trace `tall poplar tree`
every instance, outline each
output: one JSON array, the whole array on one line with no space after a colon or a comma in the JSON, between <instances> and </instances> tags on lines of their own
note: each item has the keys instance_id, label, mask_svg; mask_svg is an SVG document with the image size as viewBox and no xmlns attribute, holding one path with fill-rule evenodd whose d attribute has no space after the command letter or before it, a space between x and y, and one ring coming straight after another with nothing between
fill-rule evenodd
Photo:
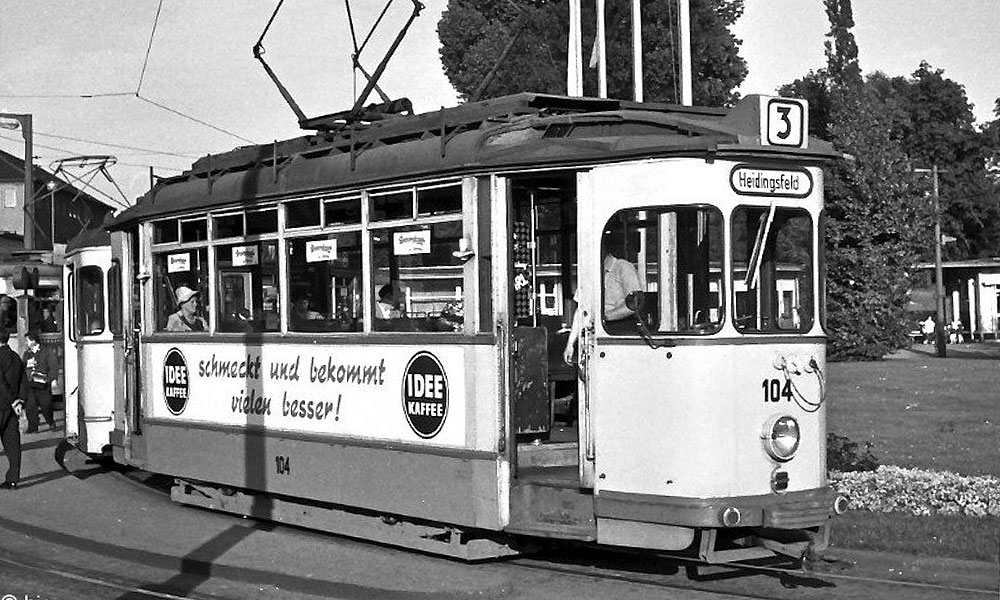
<instances>
[{"instance_id":1,"label":"tall poplar tree","mask_svg":"<svg viewBox=\"0 0 1000 600\"><path fill-rule=\"evenodd\" d=\"M837 147L855 158L831 166L827 180L826 256L827 260L828 353L835 359L876 360L908 343L910 325L906 311L912 280L912 269L921 248L930 243L930 215L925 183L919 180L893 129L894 110L863 81L852 29L854 25L851 0L824 0L831 27L826 44L827 70L811 76L811 85L822 84L828 96L826 134ZM808 84L800 81L789 88L808 88Z\"/></svg>"}]
</instances>

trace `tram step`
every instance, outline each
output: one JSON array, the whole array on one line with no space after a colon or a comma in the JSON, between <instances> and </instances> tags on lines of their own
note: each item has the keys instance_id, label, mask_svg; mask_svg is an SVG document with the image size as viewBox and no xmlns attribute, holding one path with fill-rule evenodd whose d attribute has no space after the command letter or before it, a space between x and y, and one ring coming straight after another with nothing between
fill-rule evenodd
<instances>
[{"instance_id":1,"label":"tram step","mask_svg":"<svg viewBox=\"0 0 1000 600\"><path fill-rule=\"evenodd\" d=\"M511 488L511 500L510 523L505 530L511 533L550 538L563 538L587 541L595 541L597 537L597 529L592 494L583 492L577 488L573 488L535 483L520 483Z\"/></svg>"}]
</instances>

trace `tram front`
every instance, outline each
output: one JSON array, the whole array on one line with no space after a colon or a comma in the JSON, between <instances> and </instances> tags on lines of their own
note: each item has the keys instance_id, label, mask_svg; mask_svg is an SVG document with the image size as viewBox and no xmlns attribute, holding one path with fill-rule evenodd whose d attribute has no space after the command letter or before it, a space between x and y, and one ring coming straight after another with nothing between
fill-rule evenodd
<instances>
[{"instance_id":1,"label":"tram front","mask_svg":"<svg viewBox=\"0 0 1000 600\"><path fill-rule=\"evenodd\" d=\"M581 407L581 480L593 488L600 543L680 550L697 543L702 560L720 562L782 553L797 555L826 546L829 518L846 506L828 487L826 465L822 250L823 172L814 159L799 162L762 145L759 152L745 145L731 156L669 158L597 167L580 176L580 271L578 315L585 320L580 356L584 377Z\"/></svg>"}]
</instances>

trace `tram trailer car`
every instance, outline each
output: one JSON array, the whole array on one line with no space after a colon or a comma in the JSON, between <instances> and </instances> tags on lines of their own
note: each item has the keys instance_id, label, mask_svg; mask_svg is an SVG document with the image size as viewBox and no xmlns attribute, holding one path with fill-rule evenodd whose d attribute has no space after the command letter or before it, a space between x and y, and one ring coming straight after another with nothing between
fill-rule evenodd
<instances>
[{"instance_id":1,"label":"tram trailer car","mask_svg":"<svg viewBox=\"0 0 1000 600\"><path fill-rule=\"evenodd\" d=\"M112 258L122 266L122 333L114 338L117 391L112 442L116 461L177 478L171 497L180 502L472 559L509 554L540 538L693 553L710 563L824 550L832 516L847 506L828 486L825 459L825 350L822 249L823 163L843 158L829 144L808 138L806 102L751 95L729 110L522 94L414 116L398 116L350 126L318 118L308 123L316 134L205 157L183 174L163 181L112 223ZM553 399L572 396L576 427L553 429ZM580 340L571 365L562 356L575 324Z\"/></svg>"},{"instance_id":2,"label":"tram trailer car","mask_svg":"<svg viewBox=\"0 0 1000 600\"><path fill-rule=\"evenodd\" d=\"M115 380L112 341L114 334L121 338L120 317L120 299L116 295L121 289L119 265L111 260L110 234L101 225L83 231L67 244L63 274L63 289L67 291L64 303L63 329L65 353L64 366L66 385L65 407L66 439L88 454L97 455L110 451L110 435L114 426L112 416L115 398L107 383Z\"/></svg>"}]
</instances>

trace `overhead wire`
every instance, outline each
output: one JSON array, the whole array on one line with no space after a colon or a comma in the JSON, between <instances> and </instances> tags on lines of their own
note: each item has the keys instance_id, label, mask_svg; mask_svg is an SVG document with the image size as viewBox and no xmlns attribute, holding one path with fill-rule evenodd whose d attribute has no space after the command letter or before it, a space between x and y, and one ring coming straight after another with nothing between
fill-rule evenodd
<instances>
[{"instance_id":1,"label":"overhead wire","mask_svg":"<svg viewBox=\"0 0 1000 600\"><path fill-rule=\"evenodd\" d=\"M202 125L219 132L233 137L254 145L254 141L211 124L207 122L159 103L136 93L135 97L165 111Z\"/></svg>"},{"instance_id":2,"label":"overhead wire","mask_svg":"<svg viewBox=\"0 0 1000 600\"><path fill-rule=\"evenodd\" d=\"M143 62L143 66L134 92L97 93L93 94L0 94L0 98L41 99L54 99L58 98L71 99L88 99L131 96L165 111L203 126L250 144L255 144L252 140L193 116L141 95L141 89L151 53L152 46L162 9L163 0L160 0L152 27Z\"/></svg>"},{"instance_id":3,"label":"overhead wire","mask_svg":"<svg viewBox=\"0 0 1000 600\"><path fill-rule=\"evenodd\" d=\"M38 136L77 142L93 144L106 147L140 151L144 153L190 159L199 157L197 155L158 150L147 148L101 141L89 139L46 133L35 131L34 135Z\"/></svg>"},{"instance_id":4,"label":"overhead wire","mask_svg":"<svg viewBox=\"0 0 1000 600\"><path fill-rule=\"evenodd\" d=\"M163 0L159 0L157 9L149 39L141 71L135 92L137 96L139 95L148 63L155 34L162 8Z\"/></svg>"},{"instance_id":5,"label":"overhead wire","mask_svg":"<svg viewBox=\"0 0 1000 600\"><path fill-rule=\"evenodd\" d=\"M0 98L23 99L87 99L113 97L120 97L133 96L135 92L116 92L100 93L78 94L0 94Z\"/></svg>"}]
</instances>

